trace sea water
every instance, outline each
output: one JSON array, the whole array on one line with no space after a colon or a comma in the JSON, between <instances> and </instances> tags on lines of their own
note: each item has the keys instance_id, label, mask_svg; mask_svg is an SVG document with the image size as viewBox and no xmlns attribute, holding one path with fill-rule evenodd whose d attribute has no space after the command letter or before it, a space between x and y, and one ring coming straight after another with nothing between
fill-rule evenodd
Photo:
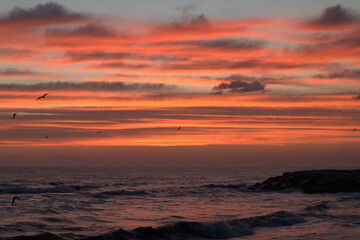
<instances>
[{"instance_id":1,"label":"sea water","mask_svg":"<svg viewBox=\"0 0 360 240\"><path fill-rule=\"evenodd\" d=\"M335 193L307 194L295 189L280 192L254 191L248 190L247 186L264 180L269 177L279 175L286 171L303 170L301 169L277 168L165 168L0 168L0 239L27 239L19 236L30 236L37 235L36 239L80 239L92 236L108 236L108 239L178 239L360 239L360 193ZM13 196L19 197L12 206Z\"/></svg>"}]
</instances>

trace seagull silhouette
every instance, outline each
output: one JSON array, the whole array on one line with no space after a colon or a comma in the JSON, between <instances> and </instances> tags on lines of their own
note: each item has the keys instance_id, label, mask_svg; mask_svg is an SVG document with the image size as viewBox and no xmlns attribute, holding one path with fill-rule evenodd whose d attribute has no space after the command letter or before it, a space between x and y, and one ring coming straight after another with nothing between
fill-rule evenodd
<instances>
[{"instance_id":1,"label":"seagull silhouette","mask_svg":"<svg viewBox=\"0 0 360 240\"><path fill-rule=\"evenodd\" d=\"M103 131L97 131L97 134L101 133Z\"/></svg>"},{"instance_id":2,"label":"seagull silhouette","mask_svg":"<svg viewBox=\"0 0 360 240\"><path fill-rule=\"evenodd\" d=\"M36 101L38 101L40 99L45 99L45 98L48 94L49 93L45 93L45 94L37 98Z\"/></svg>"},{"instance_id":3,"label":"seagull silhouette","mask_svg":"<svg viewBox=\"0 0 360 240\"><path fill-rule=\"evenodd\" d=\"M15 118L17 113L14 113L12 118L14 119Z\"/></svg>"},{"instance_id":4,"label":"seagull silhouette","mask_svg":"<svg viewBox=\"0 0 360 240\"><path fill-rule=\"evenodd\" d=\"M12 198L12 204L13 206L16 199L20 199L20 198L15 196L15 197Z\"/></svg>"},{"instance_id":5,"label":"seagull silhouette","mask_svg":"<svg viewBox=\"0 0 360 240\"><path fill-rule=\"evenodd\" d=\"M177 130L178 132L181 128L181 126L177 128Z\"/></svg>"}]
</instances>

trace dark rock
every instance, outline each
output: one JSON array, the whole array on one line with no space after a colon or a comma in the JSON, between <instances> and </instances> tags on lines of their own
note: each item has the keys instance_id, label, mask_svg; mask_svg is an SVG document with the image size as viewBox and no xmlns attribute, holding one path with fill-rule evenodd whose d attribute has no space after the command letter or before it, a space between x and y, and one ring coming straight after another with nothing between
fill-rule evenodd
<instances>
[{"instance_id":1,"label":"dark rock","mask_svg":"<svg viewBox=\"0 0 360 240\"><path fill-rule=\"evenodd\" d=\"M313 170L309 171L284 172L282 176L271 177L261 183L257 183L253 185L249 186L249 189L270 190L278 191L285 190L291 188L302 189L306 193L322 193L326 192L330 193L345 192L360 192L360 170Z\"/></svg>"}]
</instances>

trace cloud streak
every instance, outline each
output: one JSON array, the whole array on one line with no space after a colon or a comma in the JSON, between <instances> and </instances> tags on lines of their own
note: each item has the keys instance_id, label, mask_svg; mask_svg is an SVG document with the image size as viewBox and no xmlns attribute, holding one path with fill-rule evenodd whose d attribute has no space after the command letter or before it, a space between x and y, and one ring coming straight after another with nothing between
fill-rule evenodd
<instances>
[{"instance_id":1,"label":"cloud streak","mask_svg":"<svg viewBox=\"0 0 360 240\"><path fill-rule=\"evenodd\" d=\"M170 24L164 25L158 27L158 30L169 30L181 32L186 31L205 31L210 28L211 28L211 24L210 22L204 14L200 14L200 15L188 17L184 19L181 20L183 21L174 22Z\"/></svg>"},{"instance_id":2,"label":"cloud streak","mask_svg":"<svg viewBox=\"0 0 360 240\"><path fill-rule=\"evenodd\" d=\"M177 45L186 45L198 47L203 48L215 49L230 50L245 50L258 49L264 46L265 42L264 41L245 39L218 39L216 40L198 40L194 41L176 42L171 42Z\"/></svg>"},{"instance_id":3,"label":"cloud streak","mask_svg":"<svg viewBox=\"0 0 360 240\"><path fill-rule=\"evenodd\" d=\"M181 9L184 17L176 21L169 19L165 22L144 22L105 15L99 16L79 13L56 3L51 2L39 4L31 8L17 7L0 17L0 54L2 58L0 65L0 97L2 104L0 115L0 130L6 135L0 143L4 145L31 145L31 136L38 134L40 129L51 133L54 145L157 145L252 144L312 143L316 140L333 142L355 141L353 136L347 136L346 128L356 127L360 107L358 99L360 71L360 28L357 24L358 18L351 10L339 5L327 7L319 17L306 21L274 16L268 19L217 19L195 13L191 4ZM94 137L92 132L100 128L110 130ZM50 93L44 101L34 100L46 92ZM18 112L16 121L9 121L13 112ZM180 124L185 131L173 133ZM292 133L296 131L304 131L297 135Z\"/></svg>"},{"instance_id":4,"label":"cloud streak","mask_svg":"<svg viewBox=\"0 0 360 240\"><path fill-rule=\"evenodd\" d=\"M4 77L21 76L27 76L38 75L38 73L25 69L7 68L3 69L0 69L0 77Z\"/></svg>"},{"instance_id":5,"label":"cloud streak","mask_svg":"<svg viewBox=\"0 0 360 240\"><path fill-rule=\"evenodd\" d=\"M73 13L69 11L63 6L59 4L52 2L48 2L50 3L39 4L32 8L26 9L22 8L18 6L14 7L8 14L0 18L0 25L11 24L15 26L14 24L18 24L19 27L30 26L38 26L46 24L50 22L54 24L63 23L71 21L76 21L84 18L84 15L77 13Z\"/></svg>"},{"instance_id":6,"label":"cloud streak","mask_svg":"<svg viewBox=\"0 0 360 240\"><path fill-rule=\"evenodd\" d=\"M316 75L313 77L320 78L332 78L355 79L360 79L360 70L358 69L344 69L339 71L326 74L322 74Z\"/></svg>"},{"instance_id":7,"label":"cloud streak","mask_svg":"<svg viewBox=\"0 0 360 240\"><path fill-rule=\"evenodd\" d=\"M66 37L75 36L94 37L102 38L107 37L114 37L116 36L114 32L103 26L99 25L91 24L90 23L73 29L61 28L46 29L45 36L50 37Z\"/></svg>"},{"instance_id":8,"label":"cloud streak","mask_svg":"<svg viewBox=\"0 0 360 240\"><path fill-rule=\"evenodd\" d=\"M316 108L285 108L281 109L270 107L203 107L152 109L111 109L102 107L94 109L61 108L57 109L10 109L19 113L19 119L8 128L2 130L3 136L0 143L10 146L13 141L17 141L22 145L40 145L44 144L64 146L69 145L81 145L85 146L100 145L185 145L222 144L255 144L264 143L269 139L274 143L280 143L296 141L307 142L315 142L323 138L324 134L334 134L327 142L331 142L335 136L339 138L346 136L348 126L355 123L359 111L347 111L340 109L323 108L320 110ZM8 122L11 112L2 111L0 118L0 126ZM173 134L180 121L185 130L181 135ZM33 141L34 138L43 139L44 134L49 135L49 140L43 142L39 141ZM291 138L293 131L297 131L297 139ZM94 134L100 129L104 130L101 135ZM259 143L259 138L263 139ZM346 113L346 117L342 116Z\"/></svg>"},{"instance_id":9,"label":"cloud streak","mask_svg":"<svg viewBox=\"0 0 360 240\"><path fill-rule=\"evenodd\" d=\"M265 90L265 85L257 81L253 82L247 82L240 80L234 80L229 83L222 83L212 89L212 92L216 94L223 94L224 92L237 93L243 93L248 92L261 91Z\"/></svg>"},{"instance_id":10,"label":"cloud streak","mask_svg":"<svg viewBox=\"0 0 360 240\"><path fill-rule=\"evenodd\" d=\"M60 81L56 82L52 82L32 84L0 84L0 90L4 91L15 90L19 91L46 90L72 91L105 91L109 92L124 91L166 91L164 90L170 91L175 89L177 87L171 85L148 83L135 83L113 82L78 82L80 83L72 82L67 82Z\"/></svg>"}]
</instances>

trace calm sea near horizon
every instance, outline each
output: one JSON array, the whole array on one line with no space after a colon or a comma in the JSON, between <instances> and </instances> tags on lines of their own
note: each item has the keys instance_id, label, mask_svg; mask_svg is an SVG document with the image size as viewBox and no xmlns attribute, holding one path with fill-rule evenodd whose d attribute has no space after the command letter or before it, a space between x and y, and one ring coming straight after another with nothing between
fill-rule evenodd
<instances>
[{"instance_id":1,"label":"calm sea near horizon","mask_svg":"<svg viewBox=\"0 0 360 240\"><path fill-rule=\"evenodd\" d=\"M139 227L178 226L179 222L185 222L192 226L196 222L200 223L207 236L218 239L360 239L360 193L306 194L300 191L273 192L247 191L247 186L274 176L279 175L286 171L303 170L302 168L222 168L0 168L0 239L40 234L46 232L63 239L78 239L115 232L121 228L128 232ZM270 219L262 226L241 232L239 227L236 232L228 228L234 225L234 220L262 216L278 212L285 211L306 220L302 222L297 222L288 226L279 226ZM19 197L12 206L11 201L14 196ZM186 239L180 234L176 239Z\"/></svg>"}]
</instances>

